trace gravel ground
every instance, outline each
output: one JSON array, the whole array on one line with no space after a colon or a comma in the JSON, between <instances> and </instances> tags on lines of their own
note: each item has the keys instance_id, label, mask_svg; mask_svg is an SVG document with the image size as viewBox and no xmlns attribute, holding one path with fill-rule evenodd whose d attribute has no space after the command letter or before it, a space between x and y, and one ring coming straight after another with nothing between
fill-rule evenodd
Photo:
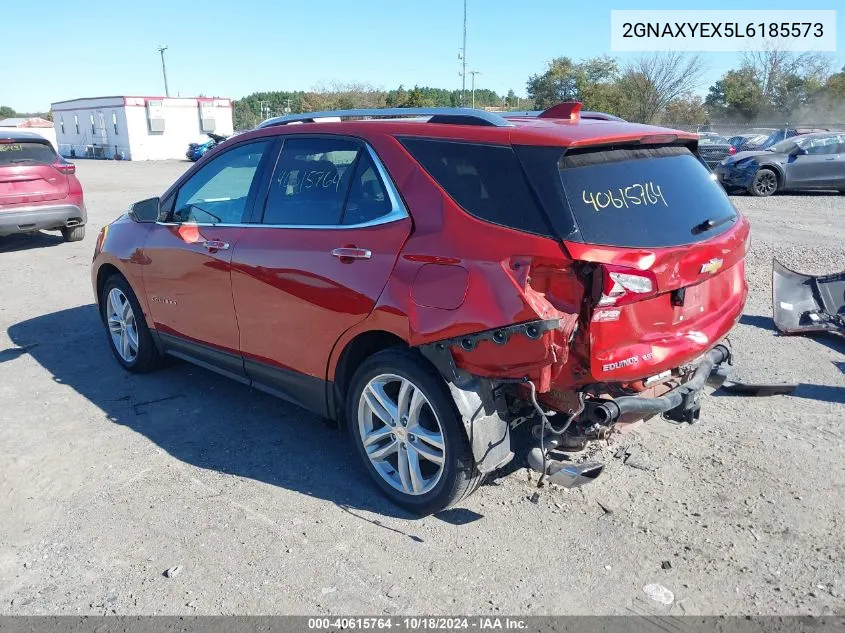
<instances>
[{"instance_id":1,"label":"gravel ground","mask_svg":"<svg viewBox=\"0 0 845 633\"><path fill-rule=\"evenodd\" d=\"M387 504L369 483L345 437L302 410L190 365L176 364L156 374L137 377L121 371L111 356L92 301L88 272L96 232L132 201L160 193L188 164L77 161L91 214L87 239L68 245L51 233L0 241L0 614L290 614L294 613L727 614L845 614L845 343L832 338L777 338L770 317L770 268L773 255L800 271L831 272L845 269L845 195L826 194L733 199L754 225L748 268L751 293L746 313L731 337L741 379L800 382L794 395L758 399L715 394L705 397L702 423L688 428L654 420L600 447L607 472L591 486L573 491L536 488L526 470L518 468L483 487L460 508L418 520ZM669 607L647 597L643 587L657 582L675 593ZM639 453L625 464L614 456L620 446ZM166 578L164 571L178 566L181 572Z\"/></svg>"}]
</instances>

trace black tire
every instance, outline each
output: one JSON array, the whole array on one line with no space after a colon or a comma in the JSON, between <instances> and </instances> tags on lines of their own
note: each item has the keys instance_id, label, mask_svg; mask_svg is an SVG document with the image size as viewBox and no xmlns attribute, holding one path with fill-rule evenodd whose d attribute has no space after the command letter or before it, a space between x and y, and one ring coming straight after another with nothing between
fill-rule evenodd
<instances>
[{"instance_id":1,"label":"black tire","mask_svg":"<svg viewBox=\"0 0 845 633\"><path fill-rule=\"evenodd\" d=\"M135 294L130 285L122 275L114 274L105 282L100 298L100 312L109 346L116 360L127 370L134 373L145 373L159 368L162 364L162 360L145 320L143 312ZM131 362L127 362L118 351L115 345L108 326L107 301L108 294L115 288L120 290L126 298L131 306L138 336L138 348L136 356Z\"/></svg>"},{"instance_id":2,"label":"black tire","mask_svg":"<svg viewBox=\"0 0 845 633\"><path fill-rule=\"evenodd\" d=\"M381 491L392 501L416 514L425 515L440 511L469 496L482 483L483 475L477 470L463 425L447 385L434 368L416 351L405 349L389 349L377 353L365 360L355 372L346 399L346 417L350 435L365 468ZM440 423L445 446L445 457L441 477L430 491L419 495L404 493L390 485L375 468L367 455L358 425L358 409L363 390L370 380L381 374L392 374L409 380L423 392Z\"/></svg>"},{"instance_id":3,"label":"black tire","mask_svg":"<svg viewBox=\"0 0 845 633\"><path fill-rule=\"evenodd\" d=\"M85 225L70 227L61 229L62 236L65 242L75 242L83 240L85 235Z\"/></svg>"},{"instance_id":4,"label":"black tire","mask_svg":"<svg viewBox=\"0 0 845 633\"><path fill-rule=\"evenodd\" d=\"M777 175L773 170L766 168L761 168L756 173L749 188L749 193L754 196L759 197L767 197L772 195L777 191L779 184Z\"/></svg>"}]
</instances>

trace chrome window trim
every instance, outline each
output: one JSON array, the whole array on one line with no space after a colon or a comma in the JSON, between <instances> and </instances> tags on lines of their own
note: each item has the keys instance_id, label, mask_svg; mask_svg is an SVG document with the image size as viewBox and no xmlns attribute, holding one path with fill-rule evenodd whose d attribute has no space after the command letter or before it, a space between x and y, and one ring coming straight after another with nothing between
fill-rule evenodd
<instances>
[{"instance_id":1,"label":"chrome window trim","mask_svg":"<svg viewBox=\"0 0 845 633\"><path fill-rule=\"evenodd\" d=\"M391 211L384 215L364 223L345 225L340 224L322 225L309 225L297 224L293 225L258 223L207 223L185 222L165 222L157 221L156 224L163 226L177 226L218 227L227 228L238 227L245 228L254 227L259 228L343 230L373 227L398 221L410 217L406 207L392 179L376 153L367 142L361 140L375 166L380 178L385 186L388 197L391 203Z\"/></svg>"}]
</instances>

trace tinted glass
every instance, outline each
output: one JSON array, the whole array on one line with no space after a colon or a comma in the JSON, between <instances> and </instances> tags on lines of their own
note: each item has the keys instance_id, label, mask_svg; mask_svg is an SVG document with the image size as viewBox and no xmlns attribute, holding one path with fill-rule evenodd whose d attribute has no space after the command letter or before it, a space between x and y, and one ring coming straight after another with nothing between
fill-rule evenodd
<instances>
[{"instance_id":1,"label":"tinted glass","mask_svg":"<svg viewBox=\"0 0 845 633\"><path fill-rule=\"evenodd\" d=\"M237 224L242 222L250 192L257 175L263 154L273 141L263 140L238 146L218 156L202 167L178 190L172 219L177 222L220 223Z\"/></svg>"},{"instance_id":2,"label":"tinted glass","mask_svg":"<svg viewBox=\"0 0 845 633\"><path fill-rule=\"evenodd\" d=\"M342 224L347 225L361 224L375 220L390 213L392 209L392 204L369 152L362 152L359 158L355 173L352 180L343 217Z\"/></svg>"},{"instance_id":3,"label":"tinted glass","mask_svg":"<svg viewBox=\"0 0 845 633\"><path fill-rule=\"evenodd\" d=\"M837 154L839 151L839 137L835 135L818 137L811 137L797 140L797 144L810 155L818 155Z\"/></svg>"},{"instance_id":4,"label":"tinted glass","mask_svg":"<svg viewBox=\"0 0 845 633\"><path fill-rule=\"evenodd\" d=\"M51 164L56 161L57 155L51 145L37 142L19 141L11 142L0 142L0 165L17 164Z\"/></svg>"},{"instance_id":5,"label":"tinted glass","mask_svg":"<svg viewBox=\"0 0 845 633\"><path fill-rule=\"evenodd\" d=\"M588 243L629 247L663 247L683 245L708 239L729 229L736 217L736 213L725 192L693 154L683 147L596 150L567 153L558 161L559 173L568 203L584 241ZM712 229L701 229L709 219L716 224Z\"/></svg>"},{"instance_id":6,"label":"tinted glass","mask_svg":"<svg viewBox=\"0 0 845 633\"><path fill-rule=\"evenodd\" d=\"M288 137L285 141L271 180L262 221L266 224L293 225L339 225L344 202L357 155L361 147L360 143L344 139Z\"/></svg>"},{"instance_id":7,"label":"tinted glass","mask_svg":"<svg viewBox=\"0 0 845 633\"><path fill-rule=\"evenodd\" d=\"M519 161L511 147L408 138L401 141L412 155L458 205L471 214L479 218L496 224L543 235L550 235L550 229L524 175Z\"/></svg>"}]
</instances>

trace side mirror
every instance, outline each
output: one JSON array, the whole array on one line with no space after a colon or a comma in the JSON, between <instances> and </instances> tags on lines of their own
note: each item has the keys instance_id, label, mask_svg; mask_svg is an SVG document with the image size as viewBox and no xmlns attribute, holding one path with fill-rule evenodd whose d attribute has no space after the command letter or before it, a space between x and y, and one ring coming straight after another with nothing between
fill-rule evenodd
<instances>
[{"instance_id":1,"label":"side mirror","mask_svg":"<svg viewBox=\"0 0 845 633\"><path fill-rule=\"evenodd\" d=\"M153 223L158 221L160 212L160 198L155 197L136 202L130 207L129 214L134 221L141 223Z\"/></svg>"},{"instance_id":2,"label":"side mirror","mask_svg":"<svg viewBox=\"0 0 845 633\"><path fill-rule=\"evenodd\" d=\"M796 145L790 150L789 155L792 156L802 155L807 154L806 150Z\"/></svg>"}]
</instances>

